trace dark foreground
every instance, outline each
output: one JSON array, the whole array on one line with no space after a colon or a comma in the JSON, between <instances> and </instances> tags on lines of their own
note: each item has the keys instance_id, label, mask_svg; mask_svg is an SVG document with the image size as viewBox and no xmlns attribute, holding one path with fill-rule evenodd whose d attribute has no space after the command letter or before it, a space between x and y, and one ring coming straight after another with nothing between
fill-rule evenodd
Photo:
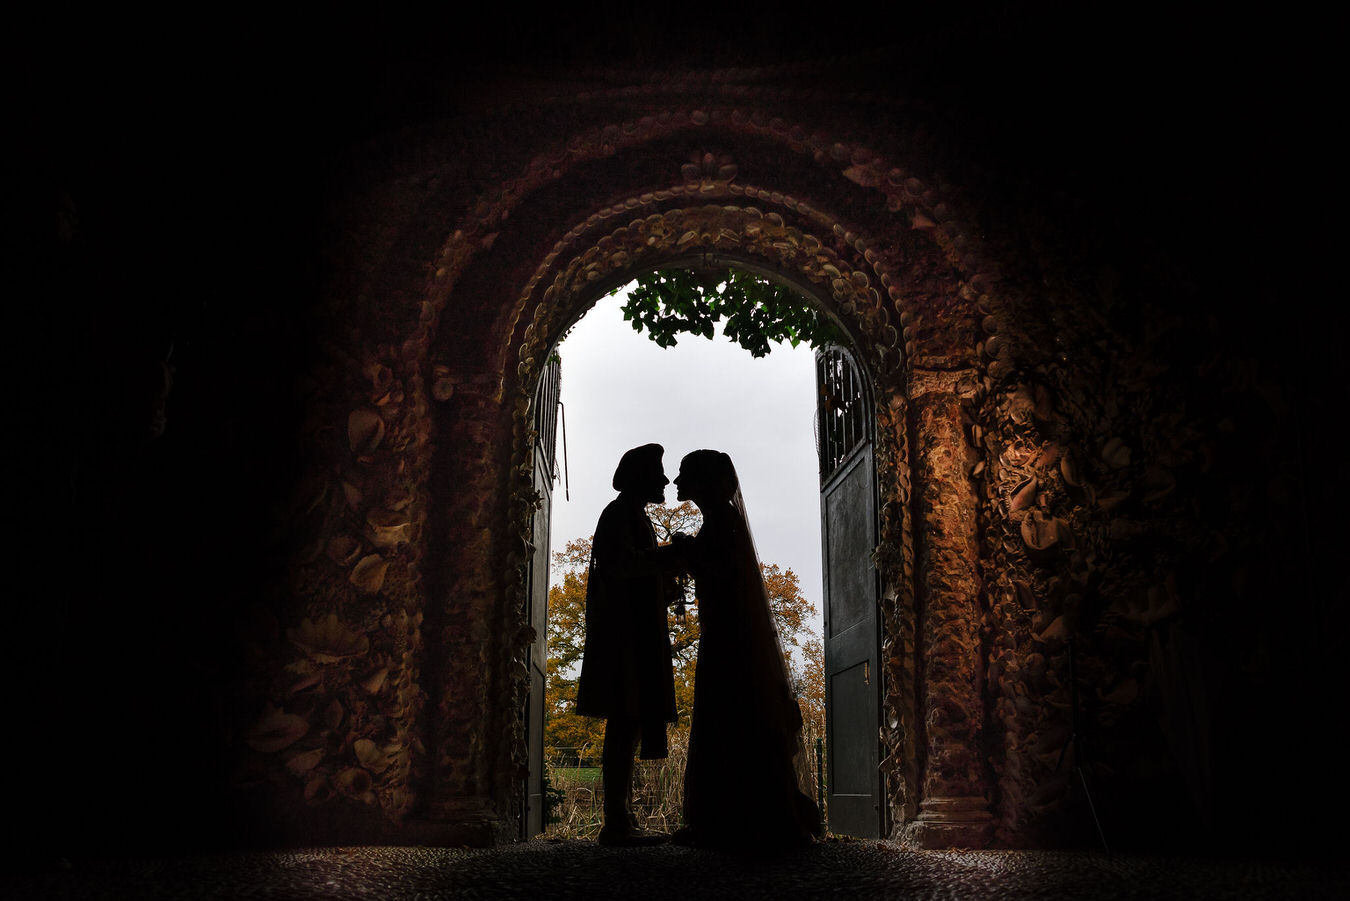
<instances>
[{"instance_id":1,"label":"dark foreground","mask_svg":"<svg viewBox=\"0 0 1350 901\"><path fill-rule=\"evenodd\" d=\"M676 846L632 849L603 848L591 842L535 842L493 849L356 847L239 854L65 862L50 871L0 877L0 898L47 899L376 899L383 901L534 898L544 901L599 898L680 899L687 901L754 898L793 899L1185 899L1350 898L1350 868L1340 864L1284 863L1132 856L1082 852L1006 852L906 851L893 844L873 841L830 841L785 859L748 859Z\"/></svg>"}]
</instances>

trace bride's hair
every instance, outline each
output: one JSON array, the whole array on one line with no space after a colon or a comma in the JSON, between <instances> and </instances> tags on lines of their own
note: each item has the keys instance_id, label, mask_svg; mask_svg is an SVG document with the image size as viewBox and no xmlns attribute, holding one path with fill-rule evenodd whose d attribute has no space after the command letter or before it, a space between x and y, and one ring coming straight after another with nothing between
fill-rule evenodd
<instances>
[{"instance_id":1,"label":"bride's hair","mask_svg":"<svg viewBox=\"0 0 1350 901\"><path fill-rule=\"evenodd\" d=\"M724 452L706 449L700 449L687 454L681 462L681 474L707 491L712 500L731 502L739 488L738 478L730 457Z\"/></svg>"},{"instance_id":2,"label":"bride's hair","mask_svg":"<svg viewBox=\"0 0 1350 901\"><path fill-rule=\"evenodd\" d=\"M757 552L737 473L731 458L725 452L708 449L700 449L687 454L681 461L680 473L685 487L692 485L709 500L729 505L736 512L738 521L737 530L745 542L745 550L753 564L752 570L759 579L759 564Z\"/></svg>"}]
</instances>

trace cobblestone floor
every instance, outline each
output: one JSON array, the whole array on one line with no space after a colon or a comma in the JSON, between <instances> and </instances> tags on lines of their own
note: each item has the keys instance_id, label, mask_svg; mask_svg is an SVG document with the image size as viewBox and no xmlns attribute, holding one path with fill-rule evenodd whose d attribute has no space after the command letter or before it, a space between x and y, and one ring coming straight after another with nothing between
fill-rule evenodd
<instances>
[{"instance_id":1,"label":"cobblestone floor","mask_svg":"<svg viewBox=\"0 0 1350 901\"><path fill-rule=\"evenodd\" d=\"M380 899L386 901L537 898L542 900L623 898L710 901L717 899L961 899L1350 899L1350 868L1341 863L1315 864L1125 856L1086 852L1006 852L906 851L890 843L871 841L825 842L787 858L751 859L675 846L617 850L579 841L538 841L492 849L353 847L258 853L64 862L46 872L0 876L0 899L184 899Z\"/></svg>"}]
</instances>

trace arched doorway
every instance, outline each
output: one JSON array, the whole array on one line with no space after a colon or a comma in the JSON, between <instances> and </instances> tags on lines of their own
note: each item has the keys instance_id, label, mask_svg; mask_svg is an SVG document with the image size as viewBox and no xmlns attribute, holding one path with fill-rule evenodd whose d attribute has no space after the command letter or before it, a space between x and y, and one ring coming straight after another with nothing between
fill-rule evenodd
<instances>
[{"instance_id":1,"label":"arched doorway","mask_svg":"<svg viewBox=\"0 0 1350 901\"><path fill-rule=\"evenodd\" d=\"M912 213L895 235L903 241L883 251L814 208L775 191L735 189L715 174L705 184L621 199L573 226L523 281L511 310L497 315L495 329L510 328L511 340L474 351L502 375L485 375L501 387L513 413L511 522L525 524L533 503L526 437L534 387L550 347L595 298L642 268L732 263L794 284L844 325L877 383L877 480L880 487L878 560L881 564L884 690L881 730L887 798L882 806L895 829L914 824L949 837L955 828L977 843L990 826L983 756L974 745L981 727L978 643L966 640L943 644L968 659L951 668L961 678L925 683L942 696L921 700L917 695L919 661L914 532L912 527L908 443L912 381L923 395L943 398L939 417L952 418L955 436L962 442L958 394L961 380L971 381L973 345L954 357L948 343L970 333L978 275L966 281L951 258L952 245L924 236L931 222ZM937 583L930 593L951 598L961 610L943 624L944 629L976 630L973 515L966 533L942 538L953 546L939 551L964 561L955 592L950 581ZM922 322L907 310L896 311L906 282L918 277L922 294L946 304L947 316L931 324ZM934 484L971 492L963 464L937 453ZM920 706L969 712L954 729L924 729L916 712ZM941 806L920 812L920 777L927 768ZM524 609L520 582L507 609ZM903 248L908 268L892 265ZM458 251L450 246L441 255L454 259ZM912 179L904 190L923 192ZM925 742L938 752L925 755ZM706 202L720 193L723 203Z\"/></svg>"},{"instance_id":2,"label":"arched doorway","mask_svg":"<svg viewBox=\"0 0 1350 901\"><path fill-rule=\"evenodd\" d=\"M907 385L900 360L897 329L893 327L867 272L840 260L815 261L787 277L793 251L802 246L821 249L821 242L759 212L727 206L677 210L624 226L566 265L560 265L552 283L539 293L548 300L535 308L519 351L522 396L532 393L537 364L557 338L608 285L625 281L636 266L707 265L728 260L779 279L789 280L839 321L869 357L869 371L877 374L877 451L882 515L877 515L880 543L865 548L885 564L881 602L868 604L879 611L869 641L878 653L861 664L863 685L871 687L879 704L866 710L853 706L858 733L882 734L884 751L878 749L876 767L886 766L885 800L878 772L876 797L866 797L872 824L851 827L864 834L880 833L888 820L897 825L917 822L920 761L915 674L919 666L913 640L917 612L912 604L913 588L906 576L913 571L912 546L908 499L909 464L905 453L907 429L904 419ZM928 815L949 836L948 814L955 806L966 819L961 829L986 832L990 820L983 801L965 801ZM674 255L660 245L663 239L673 243L699 241L707 249L695 257ZM966 700L980 706L973 685L965 687ZM515 459L527 456L521 446Z\"/></svg>"},{"instance_id":3,"label":"arched doorway","mask_svg":"<svg viewBox=\"0 0 1350 901\"><path fill-rule=\"evenodd\" d=\"M530 431L535 394L551 348L594 299L644 269L682 265L733 265L789 283L843 325L874 385L879 649L881 805L893 834L918 824L951 845L955 825L964 844L985 843L989 786L978 738L984 721L979 640L973 494L964 461L960 395L980 374L980 339L990 319L976 305L995 286L972 239L938 192L857 140L846 142L767 114L716 103L684 107L549 138L515 178L474 197L451 196L435 178L399 182L426 191L425 204L410 210L352 334L349 393L335 400L347 422L326 545L342 577L317 577L305 587L307 608L344 625L350 610L387 631L376 636L395 694L372 706L358 692L340 707L346 735L393 731L395 763L378 774L343 776L378 815L398 818L381 828L491 842L517 836L528 767L522 710L529 691L529 649L537 638L527 613L537 493ZM961 530L920 528L925 511L964 510ZM309 781L322 787L353 768L339 754ZM353 541L351 519L383 544ZM943 437L911 453L914 433ZM740 172L762 173L774 187L749 182Z\"/></svg>"},{"instance_id":4,"label":"arched doorway","mask_svg":"<svg viewBox=\"0 0 1350 901\"><path fill-rule=\"evenodd\" d=\"M737 462L755 526L757 546L763 563L786 566L794 587L782 601L812 605L815 616L800 635L785 619L784 642L813 641L815 662L825 635L824 662L796 672L804 681L810 671L811 703L825 721L813 729L804 765L814 776L822 754L830 809L841 814L830 822L837 833L877 838L884 833L879 744L880 698L878 587L871 558L877 543L876 480L871 450L874 427L871 379L852 363L854 354L836 345L823 353L777 345L767 360L753 360L747 348L761 349L762 336L742 335L742 344L699 331L706 320L690 309L671 314L696 336L665 350L633 332L626 318L640 314L627 307L621 319L615 299L603 298L600 322L593 307L549 357L534 400L529 440L535 448L535 485L540 504L533 521L534 574L547 564L539 542L549 528L560 546L589 535L601 507L612 497L607 480L614 461L628 446L654 439L666 446L666 470L670 476L683 453L704 446L727 450ZM549 391L560 356L570 390L572 498L560 511L565 527L543 521L551 494L541 483L541 469L556 472L547 452L551 397ZM532 680L526 730L530 771L526 796L539 796L543 778L536 677ZM571 743L585 729L566 712L573 685L562 681L547 702ZM810 329L790 307L821 309L797 294L795 303L778 293L765 299L783 320ZM820 377L824 359L848 361L848 382ZM545 608L545 586L536 578L530 585L532 611ZM865 459L861 469L850 460L848 479L836 472L839 454ZM559 594L571 630L578 602ZM558 651L569 661L578 652L570 632ZM660 826L673 828L666 805L652 805ZM853 670L858 679L830 679L822 670ZM741 308L733 302L720 313L743 323ZM835 428L835 417L847 407L847 428ZM579 375L591 393L578 394L573 379ZM847 659L863 647L865 660ZM861 805L868 813L860 817L850 811Z\"/></svg>"}]
</instances>

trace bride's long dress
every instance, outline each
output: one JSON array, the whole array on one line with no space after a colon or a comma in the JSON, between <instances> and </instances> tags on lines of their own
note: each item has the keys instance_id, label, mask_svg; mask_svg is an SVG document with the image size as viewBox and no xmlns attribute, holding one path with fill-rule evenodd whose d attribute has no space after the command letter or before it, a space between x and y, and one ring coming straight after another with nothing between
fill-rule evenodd
<instances>
[{"instance_id":1,"label":"bride's long dress","mask_svg":"<svg viewBox=\"0 0 1350 901\"><path fill-rule=\"evenodd\" d=\"M770 611L758 559L741 511L729 504L704 511L704 525L685 550L697 588L700 630L691 730L684 787L684 819L698 844L725 847L788 847L807 843L822 830L816 803L800 787L793 755L804 754L801 738L802 717L792 690Z\"/></svg>"}]
</instances>

